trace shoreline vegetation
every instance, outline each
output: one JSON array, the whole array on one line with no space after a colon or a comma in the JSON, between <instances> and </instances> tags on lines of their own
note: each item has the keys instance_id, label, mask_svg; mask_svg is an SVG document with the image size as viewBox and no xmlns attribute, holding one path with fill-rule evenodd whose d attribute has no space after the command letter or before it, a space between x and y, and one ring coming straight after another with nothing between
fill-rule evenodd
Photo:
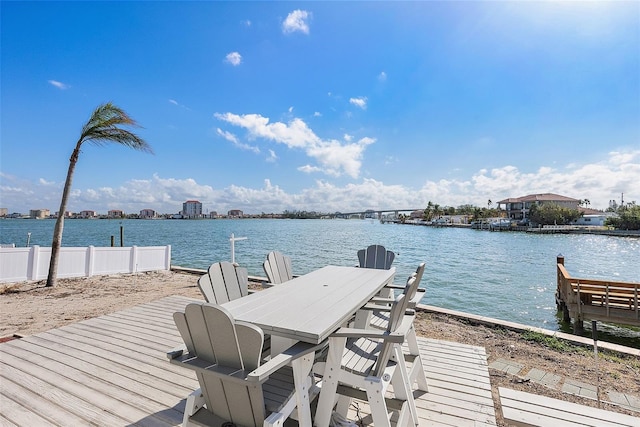
<instances>
[{"instance_id":1,"label":"shoreline vegetation","mask_svg":"<svg viewBox=\"0 0 640 427\"><path fill-rule=\"evenodd\" d=\"M419 311L415 323L416 331L420 336L484 347L489 365L501 358L523 366L521 374L535 368L549 372L568 380L599 386L603 409L640 417L640 413L607 402L607 392L624 393L640 400L640 357L636 354L627 354L599 348L597 366L594 359L594 352L588 346L532 331L517 331L494 325L480 323L439 312ZM185 272L164 271L68 279L60 279L56 287L44 287L44 281L0 284L0 338L13 339L110 313L167 296L178 295L202 299L197 284L198 275ZM500 411L497 387L506 387L595 407L599 406L596 400L578 396L547 387L528 380L521 375L513 375L491 368L489 370L498 426L506 426ZM255 290L262 289L261 283L253 281L250 287Z\"/></svg>"}]
</instances>

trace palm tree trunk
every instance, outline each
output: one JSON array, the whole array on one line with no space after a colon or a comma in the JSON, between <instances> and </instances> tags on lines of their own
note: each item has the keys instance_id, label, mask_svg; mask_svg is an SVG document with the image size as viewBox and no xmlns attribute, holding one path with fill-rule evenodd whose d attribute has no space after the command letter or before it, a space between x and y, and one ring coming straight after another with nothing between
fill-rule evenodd
<instances>
[{"instance_id":1,"label":"palm tree trunk","mask_svg":"<svg viewBox=\"0 0 640 427\"><path fill-rule=\"evenodd\" d=\"M54 231L51 249L51 255L46 287L51 287L55 286L57 278L57 271L59 255L59 251L61 246L64 223L64 219L68 197L70 191L73 178L73 175L78 158L82 141L83 140L79 140L72 154L64 187Z\"/></svg>"}]
</instances>

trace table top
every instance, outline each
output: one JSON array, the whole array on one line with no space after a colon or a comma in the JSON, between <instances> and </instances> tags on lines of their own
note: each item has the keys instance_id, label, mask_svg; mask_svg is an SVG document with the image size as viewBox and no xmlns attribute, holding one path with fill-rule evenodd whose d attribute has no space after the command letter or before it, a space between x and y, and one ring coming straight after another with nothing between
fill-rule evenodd
<instances>
[{"instance_id":1,"label":"table top","mask_svg":"<svg viewBox=\"0 0 640 427\"><path fill-rule=\"evenodd\" d=\"M396 269L384 270L338 266L327 266L307 274L238 299L222 304L233 316L238 321L250 322L262 328L265 333L315 344L322 342L374 296L385 285L392 283Z\"/></svg>"}]
</instances>

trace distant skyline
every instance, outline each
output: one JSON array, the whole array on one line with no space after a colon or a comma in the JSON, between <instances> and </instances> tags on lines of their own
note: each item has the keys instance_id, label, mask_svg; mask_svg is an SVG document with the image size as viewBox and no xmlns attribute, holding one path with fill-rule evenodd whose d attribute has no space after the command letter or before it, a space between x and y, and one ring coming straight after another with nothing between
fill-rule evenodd
<instances>
[{"instance_id":1,"label":"distant skyline","mask_svg":"<svg viewBox=\"0 0 640 427\"><path fill-rule=\"evenodd\" d=\"M41 209L57 212L70 156L83 124L98 105L111 100L143 126L135 131L152 146L155 156L120 147L84 145L75 173L68 211L93 210L102 214L115 208L131 214L149 208L161 213L178 213L186 200L199 200L207 212L281 213L286 210L330 212L426 206L429 201L445 206L474 205L537 193L553 193L591 201L590 208L607 209L610 200L640 203L640 1L554 2L465 2L59 2L1 1L0 206L10 213Z\"/></svg>"}]
</instances>

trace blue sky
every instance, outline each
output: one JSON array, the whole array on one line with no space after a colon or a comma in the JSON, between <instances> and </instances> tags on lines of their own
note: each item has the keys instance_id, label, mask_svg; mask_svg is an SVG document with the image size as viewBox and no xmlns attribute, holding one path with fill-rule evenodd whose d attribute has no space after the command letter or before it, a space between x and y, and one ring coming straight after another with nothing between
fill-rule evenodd
<instances>
[{"instance_id":1,"label":"blue sky","mask_svg":"<svg viewBox=\"0 0 640 427\"><path fill-rule=\"evenodd\" d=\"M142 125L137 131L154 149L154 156L117 146L84 145L75 173L69 211L121 209L128 213L150 208L162 213L179 212L185 200L199 199L207 212L241 209L248 213L314 210L323 212L425 207L429 201L453 207L468 203L486 207L487 201L550 192L591 201L591 207L605 209L611 199L640 202L640 2L634 2L116 2L2 2L0 202L11 213L43 208L57 211L70 156L82 126L97 105L112 100Z\"/></svg>"}]
</instances>

